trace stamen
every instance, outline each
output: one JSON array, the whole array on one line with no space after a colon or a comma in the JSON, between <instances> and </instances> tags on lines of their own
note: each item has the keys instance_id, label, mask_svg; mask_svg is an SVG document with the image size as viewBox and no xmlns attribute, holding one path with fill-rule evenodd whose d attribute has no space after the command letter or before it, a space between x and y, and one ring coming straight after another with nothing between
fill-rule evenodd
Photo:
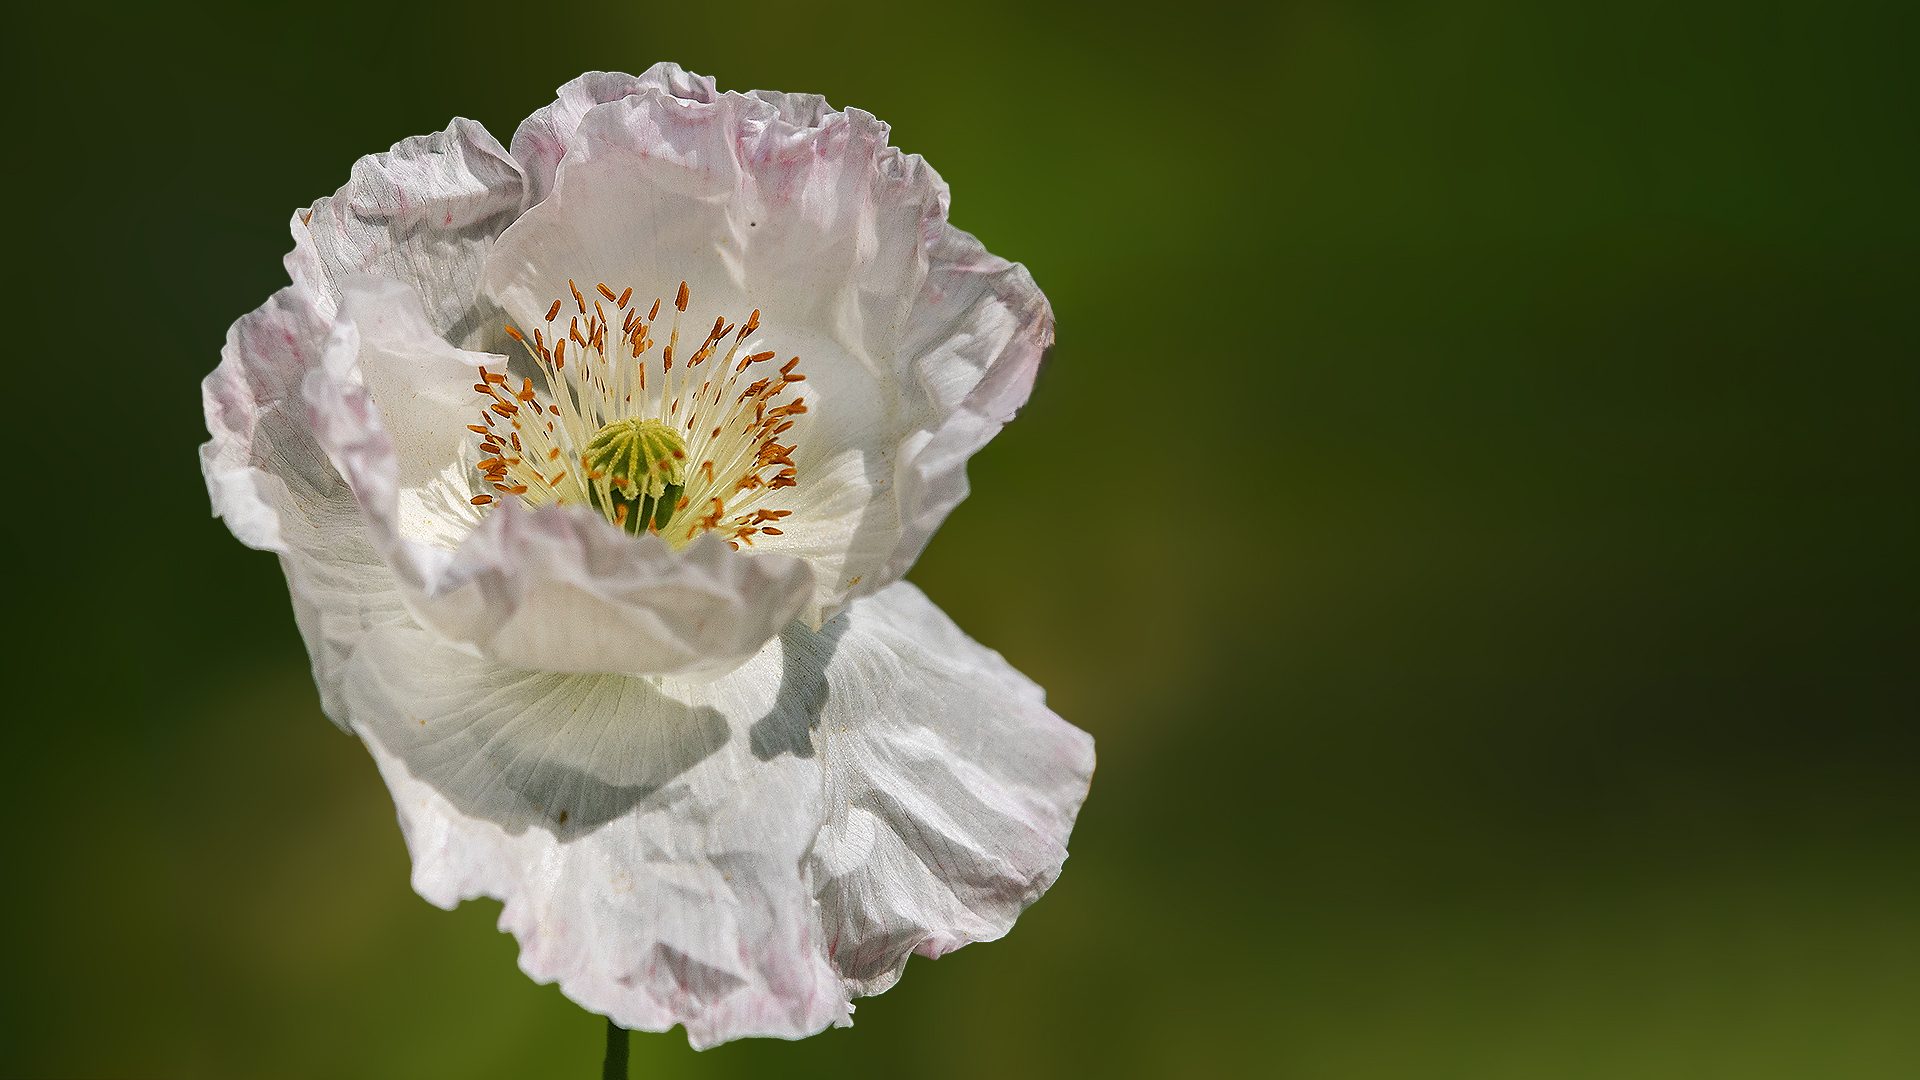
<instances>
[{"instance_id":1,"label":"stamen","mask_svg":"<svg viewBox=\"0 0 1920 1080\"><path fill-rule=\"evenodd\" d=\"M679 320L691 307L690 285L683 281L673 296L674 317L657 359L650 357L662 300L656 297L644 316L630 305L634 290L597 282L589 295L568 281L576 312L548 350L545 334L535 328L531 344L515 326L505 330L535 360L545 388L525 377L516 391L504 375L480 367L481 424L466 425L480 437L485 456L475 467L485 483L530 505L589 504L631 535L651 532L679 547L705 531L716 531L733 547L784 534L774 523L792 512L763 505L773 492L798 485L793 446L779 442L809 409L803 398L783 399L789 384L805 381L794 356L776 374L737 386L746 370L777 355L770 350L740 352L762 325L758 308L736 324L720 315L690 355L679 357ZM602 302L612 302L623 318L617 336ZM544 321L553 328L564 302L554 299ZM511 424L503 442L493 427L503 417ZM472 498L474 506L490 505L497 497L483 493ZM705 377L695 380L693 368L714 360ZM704 514L685 513L696 505L707 508Z\"/></svg>"}]
</instances>

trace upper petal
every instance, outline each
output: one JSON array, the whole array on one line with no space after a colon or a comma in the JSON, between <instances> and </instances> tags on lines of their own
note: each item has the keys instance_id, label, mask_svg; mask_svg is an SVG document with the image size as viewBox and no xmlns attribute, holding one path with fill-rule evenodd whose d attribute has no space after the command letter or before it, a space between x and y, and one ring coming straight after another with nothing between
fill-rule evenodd
<instances>
[{"instance_id":1,"label":"upper petal","mask_svg":"<svg viewBox=\"0 0 1920 1080\"><path fill-rule=\"evenodd\" d=\"M677 553L656 537L631 538L585 507L548 506L532 512L508 499L480 518L473 507L475 441L465 429L477 411L469 384L480 364L504 365L504 358L454 349L435 334L410 288L381 278L344 280L343 298L322 369L309 374L306 386L315 436L353 488L376 545L394 571L410 610L421 623L501 663L538 670L712 677L747 660L792 619L811 591L810 571L802 561L773 554L741 554L709 536Z\"/></svg>"},{"instance_id":2,"label":"upper petal","mask_svg":"<svg viewBox=\"0 0 1920 1080\"><path fill-rule=\"evenodd\" d=\"M652 91L692 101L712 101L716 97L715 80L684 71L676 64L662 61L637 77L623 73L597 71L584 73L558 89L556 101L530 115L517 129L511 141L512 154L526 173L529 189L529 206L539 203L552 193L556 175L582 117L595 106Z\"/></svg>"},{"instance_id":3,"label":"upper petal","mask_svg":"<svg viewBox=\"0 0 1920 1080\"><path fill-rule=\"evenodd\" d=\"M887 146L887 127L861 111L832 112L817 96L712 94L703 80L672 88L599 75L570 87L570 98L529 137L529 145L566 141L553 193L509 228L489 255L485 289L515 318L530 325L577 280L670 299L683 279L691 286L693 327L762 310L761 348L801 357L808 408L792 435L800 486L792 491L782 535L764 547L806 558L815 570L815 592L803 617L816 626L854 597L873 593L904 573L966 490L964 463L1024 402L1052 332L1049 307L1023 269L986 253L976 240L946 224L947 187L922 160Z\"/></svg>"},{"instance_id":4,"label":"upper petal","mask_svg":"<svg viewBox=\"0 0 1920 1080\"><path fill-rule=\"evenodd\" d=\"M322 316L329 319L335 315L345 278L369 273L403 283L418 292L433 329L455 343L472 348L498 339L500 321L495 307L479 295L478 285L485 254L499 234L525 209L530 194L519 164L479 123L457 118L442 132L404 139L387 152L365 156L355 163L350 180L335 194L296 214L291 227L297 244L285 261L294 282L307 286Z\"/></svg>"}]
</instances>

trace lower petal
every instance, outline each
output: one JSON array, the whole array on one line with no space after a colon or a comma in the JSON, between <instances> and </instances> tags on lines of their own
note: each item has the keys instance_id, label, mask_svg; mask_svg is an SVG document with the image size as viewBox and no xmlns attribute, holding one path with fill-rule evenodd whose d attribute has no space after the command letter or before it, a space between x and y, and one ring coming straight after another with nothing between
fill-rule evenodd
<instances>
[{"instance_id":1,"label":"lower petal","mask_svg":"<svg viewBox=\"0 0 1920 1080\"><path fill-rule=\"evenodd\" d=\"M846 1018L847 1001L820 944L806 856L822 820L820 767L807 757L755 755L746 728L774 709L781 685L777 647L720 682L694 685L620 676L559 674L511 670L467 654L423 630L372 634L356 655L348 681L348 709L393 793L413 863L415 890L442 908L485 894L504 902L500 924L521 943L521 968L538 981L557 981L569 998L630 1028L660 1031L682 1023L696 1048L751 1035L798 1038Z\"/></svg>"},{"instance_id":2,"label":"lower petal","mask_svg":"<svg viewBox=\"0 0 1920 1080\"><path fill-rule=\"evenodd\" d=\"M697 1048L752 1034L797 1038L849 1019L848 998L890 987L913 951L932 956L999 935L1056 879L1092 767L1091 739L1046 709L1039 688L963 634L912 586L899 583L815 632L796 625L736 672L710 682L520 671L486 661L420 628L381 629L363 639L346 678L348 714L391 787L414 864L414 888L443 908L483 894L504 901L500 925L520 940L522 969L627 1027L658 1031L683 1023Z\"/></svg>"},{"instance_id":3,"label":"lower petal","mask_svg":"<svg viewBox=\"0 0 1920 1080\"><path fill-rule=\"evenodd\" d=\"M1092 739L1047 709L1042 691L993 652L970 640L914 586L899 583L853 605L846 618L827 624L822 638L834 635L816 741L825 775L827 821L812 855L828 952L852 996L882 992L898 980L910 952L935 957L971 942L999 938L1059 874L1074 818L1087 793L1094 761Z\"/></svg>"}]
</instances>

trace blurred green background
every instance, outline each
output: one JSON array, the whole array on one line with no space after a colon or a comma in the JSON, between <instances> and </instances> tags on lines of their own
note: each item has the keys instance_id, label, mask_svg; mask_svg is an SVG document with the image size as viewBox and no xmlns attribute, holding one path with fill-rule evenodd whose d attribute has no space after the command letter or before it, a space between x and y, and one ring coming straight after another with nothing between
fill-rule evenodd
<instances>
[{"instance_id":1,"label":"blurred green background","mask_svg":"<svg viewBox=\"0 0 1920 1080\"><path fill-rule=\"evenodd\" d=\"M954 186L954 222L1030 268L1057 308L1060 342L1024 416L975 460L974 490L911 575L968 630L1046 686L1055 709L1097 737L1101 763L1061 881L1003 941L912 965L898 989L861 1003L857 1025L796 1044L750 1040L694 1055L680 1033L634 1037L636 1076L1906 1077L1920 1075L1920 639L1916 617L1920 213L1910 27L1891 4L1397 2L1051 8L1033 3L424 5L356 1L301 8L41 5L14 25L10 101L16 492L8 512L12 806L31 815L11 842L1 1075L490 1077L597 1076L602 1022L520 974L492 901L443 914L413 895L391 805L364 750L321 718L277 566L210 520L193 450L204 437L197 391L229 324L282 284L289 212L337 188L356 157L469 115L502 137L578 71L675 60L731 89L809 90L879 115ZM1173 460L1128 452L1171 433L1185 452Z\"/></svg>"}]
</instances>

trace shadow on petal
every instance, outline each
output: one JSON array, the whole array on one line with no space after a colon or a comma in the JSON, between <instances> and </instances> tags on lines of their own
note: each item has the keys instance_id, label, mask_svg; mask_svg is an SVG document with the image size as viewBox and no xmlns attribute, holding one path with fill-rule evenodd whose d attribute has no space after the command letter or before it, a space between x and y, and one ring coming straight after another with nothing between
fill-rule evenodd
<instances>
[{"instance_id":1,"label":"shadow on petal","mask_svg":"<svg viewBox=\"0 0 1920 1080\"><path fill-rule=\"evenodd\" d=\"M444 795L461 813L493 822L514 836L539 826L564 843L588 834L650 799L667 803L687 795L683 788L662 789L725 745L729 730L725 717L714 707L680 702L643 677L531 672L503 667L450 647L429 633L407 629L376 631L356 653L348 680L349 707L359 732L401 760L409 772Z\"/></svg>"},{"instance_id":2,"label":"shadow on petal","mask_svg":"<svg viewBox=\"0 0 1920 1080\"><path fill-rule=\"evenodd\" d=\"M892 461L897 455L891 446L883 452L863 451L860 458L867 492L874 493L846 542L846 551L835 559L834 586L847 580L850 568L881 562L899 541L900 520L891 498L884 501L877 497L884 494L898 498ZM890 582L870 569L855 571L852 584L847 585L834 602L843 607L857 597L869 595ZM856 584L867 578L865 588L856 590ZM816 588L824 592L824 583ZM816 602L825 603L823 595Z\"/></svg>"},{"instance_id":3,"label":"shadow on petal","mask_svg":"<svg viewBox=\"0 0 1920 1080\"><path fill-rule=\"evenodd\" d=\"M781 637L782 669L779 691L769 712L749 728L749 746L755 757L765 762L785 752L804 759L814 757L813 730L818 727L828 696L826 670L850 621L844 613L823 625L817 633L796 622Z\"/></svg>"},{"instance_id":4,"label":"shadow on petal","mask_svg":"<svg viewBox=\"0 0 1920 1080\"><path fill-rule=\"evenodd\" d=\"M727 972L693 959L685 953L664 943L656 943L648 976L656 976L660 970L666 971L676 989L680 1007L689 1012L696 1012L721 1000L737 989L746 985L745 981ZM623 976L618 981L623 985L633 985L635 980L630 976Z\"/></svg>"}]
</instances>

